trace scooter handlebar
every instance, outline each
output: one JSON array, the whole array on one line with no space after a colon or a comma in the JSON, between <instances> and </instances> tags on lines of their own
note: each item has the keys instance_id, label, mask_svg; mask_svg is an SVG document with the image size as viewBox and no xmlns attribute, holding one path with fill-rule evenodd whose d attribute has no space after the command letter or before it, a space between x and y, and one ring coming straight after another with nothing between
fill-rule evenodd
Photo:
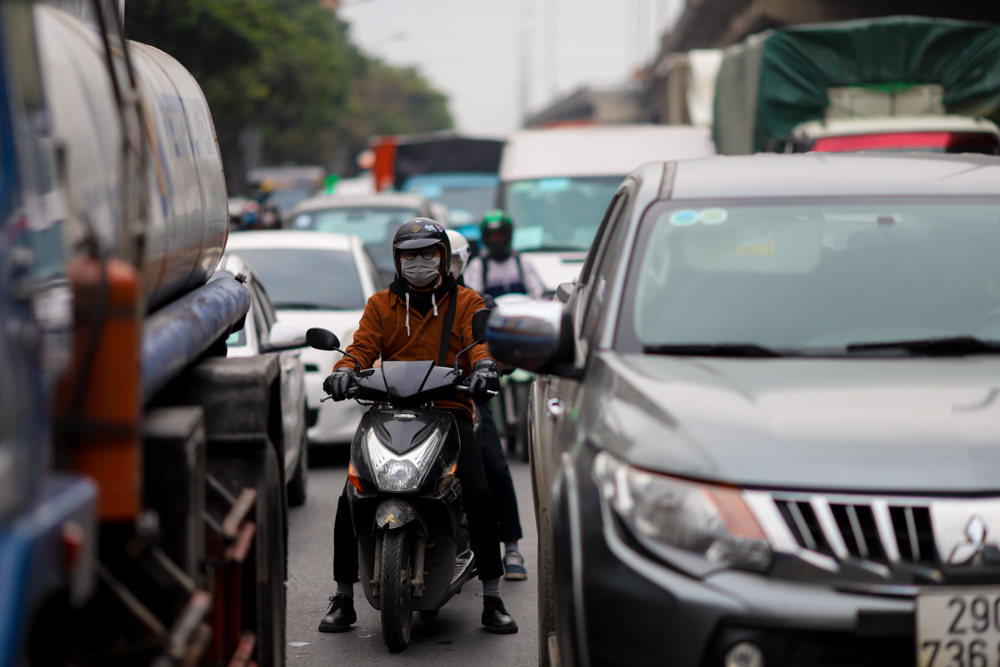
<instances>
[{"instance_id":1,"label":"scooter handlebar","mask_svg":"<svg viewBox=\"0 0 1000 667\"><path fill-rule=\"evenodd\" d=\"M467 393L469 392L469 387L466 385L455 385L454 389ZM498 395L499 392L492 390L487 390L486 394L490 397L494 397Z\"/></svg>"},{"instance_id":2,"label":"scooter handlebar","mask_svg":"<svg viewBox=\"0 0 1000 667\"><path fill-rule=\"evenodd\" d=\"M359 390L358 385L353 385L347 389L345 398L355 398ZM468 385L454 385L455 389L465 393L469 393L469 389ZM493 390L489 390L485 393L491 398L497 396L499 392ZM333 399L333 395L329 395L320 399L320 402L324 402Z\"/></svg>"}]
</instances>

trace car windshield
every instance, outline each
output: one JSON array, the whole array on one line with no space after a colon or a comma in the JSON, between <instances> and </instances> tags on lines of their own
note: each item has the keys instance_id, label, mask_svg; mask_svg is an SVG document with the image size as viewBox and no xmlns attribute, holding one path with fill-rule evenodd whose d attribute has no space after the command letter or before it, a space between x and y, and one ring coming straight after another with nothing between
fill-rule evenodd
<instances>
[{"instance_id":1,"label":"car windshield","mask_svg":"<svg viewBox=\"0 0 1000 667\"><path fill-rule=\"evenodd\" d=\"M735 203L659 204L646 213L639 241L639 256L630 269L631 323L637 341L649 351L680 350L685 346L733 346L806 351L848 351L847 346L904 341L976 340L1000 342L1000 201L968 199L940 200L844 200Z\"/></svg>"},{"instance_id":2,"label":"car windshield","mask_svg":"<svg viewBox=\"0 0 1000 667\"><path fill-rule=\"evenodd\" d=\"M290 248L257 248L253 249L236 249L232 251L250 263L263 284L276 309L354 310L364 308L365 300L358 271L351 253L344 251Z\"/></svg>"},{"instance_id":3,"label":"car windshield","mask_svg":"<svg viewBox=\"0 0 1000 667\"><path fill-rule=\"evenodd\" d=\"M400 226L408 220L421 215L416 209L404 207L372 206L370 207L352 207L332 208L303 212L296 215L291 222L291 229L351 234L359 236L368 249L373 259L380 268L391 268L393 264L391 248L392 237Z\"/></svg>"},{"instance_id":4,"label":"car windshield","mask_svg":"<svg viewBox=\"0 0 1000 667\"><path fill-rule=\"evenodd\" d=\"M564 250L587 251L614 193L626 176L553 178L521 180L504 183L502 187L502 207L511 218L515 227L513 243L515 249L525 251Z\"/></svg>"}]
</instances>

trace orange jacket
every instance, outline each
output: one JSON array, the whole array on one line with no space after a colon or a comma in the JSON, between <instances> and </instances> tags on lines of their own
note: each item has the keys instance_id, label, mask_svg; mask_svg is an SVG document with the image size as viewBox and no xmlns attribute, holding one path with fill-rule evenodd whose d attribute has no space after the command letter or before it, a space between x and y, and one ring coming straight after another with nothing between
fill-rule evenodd
<instances>
[{"instance_id":1,"label":"orange jacket","mask_svg":"<svg viewBox=\"0 0 1000 667\"><path fill-rule=\"evenodd\" d=\"M369 298L352 343L346 351L358 358L362 368L370 368L379 356L386 361L415 361L432 360L437 364L440 351L443 323L451 298L447 293L437 304L437 316L432 309L424 317L396 293L386 289ZM484 308L484 302L477 292L459 285L456 289L456 312L445 365L453 365L457 354L463 349L473 343L472 316L478 310ZM459 363L466 375L470 374L476 361L491 358L485 344L477 345L463 355ZM437 401L436 407L440 409L465 409L471 420L473 411L472 400L466 397L461 397L454 401L448 400ZM346 356L334 365L334 370L342 368L353 369L353 361ZM407 310L409 314L409 323L407 327Z\"/></svg>"}]
</instances>

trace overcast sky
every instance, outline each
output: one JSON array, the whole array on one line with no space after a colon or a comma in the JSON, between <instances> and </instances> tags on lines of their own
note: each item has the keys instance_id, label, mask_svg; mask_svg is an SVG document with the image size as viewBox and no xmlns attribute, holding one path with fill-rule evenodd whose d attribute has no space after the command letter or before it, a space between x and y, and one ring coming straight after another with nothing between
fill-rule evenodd
<instances>
[{"instance_id":1,"label":"overcast sky","mask_svg":"<svg viewBox=\"0 0 1000 667\"><path fill-rule=\"evenodd\" d=\"M473 134L502 135L519 126L523 105L533 112L583 85L614 85L626 82L639 63L649 59L654 48L654 36L663 31L682 9L685 0L341 0L340 16L350 23L353 37L368 52L394 65L415 65L437 88L448 94L457 129Z\"/></svg>"}]
</instances>

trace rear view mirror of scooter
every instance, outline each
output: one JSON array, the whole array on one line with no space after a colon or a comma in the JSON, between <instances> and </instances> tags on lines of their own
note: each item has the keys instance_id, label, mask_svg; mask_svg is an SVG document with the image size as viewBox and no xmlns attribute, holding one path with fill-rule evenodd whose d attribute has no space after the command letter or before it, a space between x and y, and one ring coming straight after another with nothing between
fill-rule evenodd
<instances>
[{"instance_id":1,"label":"rear view mirror of scooter","mask_svg":"<svg viewBox=\"0 0 1000 667\"><path fill-rule=\"evenodd\" d=\"M474 313L471 326L474 339L477 344L481 344L486 343L486 331L487 321L490 315L490 310L483 308Z\"/></svg>"},{"instance_id":2,"label":"rear view mirror of scooter","mask_svg":"<svg viewBox=\"0 0 1000 667\"><path fill-rule=\"evenodd\" d=\"M456 356L454 366L456 371L460 370L460 361L461 356L477 345L486 343L486 326L490 313L488 309L483 308L478 310L473 314L471 326L474 341L473 344L460 351Z\"/></svg>"},{"instance_id":3,"label":"rear view mirror of scooter","mask_svg":"<svg viewBox=\"0 0 1000 667\"><path fill-rule=\"evenodd\" d=\"M309 328L306 333L306 340L309 346L319 350L339 352L353 360L355 365L354 373L359 373L361 369L359 361L352 355L340 349L340 342L338 337L330 331L323 328Z\"/></svg>"},{"instance_id":4,"label":"rear view mirror of scooter","mask_svg":"<svg viewBox=\"0 0 1000 667\"><path fill-rule=\"evenodd\" d=\"M326 351L339 351L340 342L337 336L328 330L321 328L309 328L306 333L306 342L313 348Z\"/></svg>"}]
</instances>

